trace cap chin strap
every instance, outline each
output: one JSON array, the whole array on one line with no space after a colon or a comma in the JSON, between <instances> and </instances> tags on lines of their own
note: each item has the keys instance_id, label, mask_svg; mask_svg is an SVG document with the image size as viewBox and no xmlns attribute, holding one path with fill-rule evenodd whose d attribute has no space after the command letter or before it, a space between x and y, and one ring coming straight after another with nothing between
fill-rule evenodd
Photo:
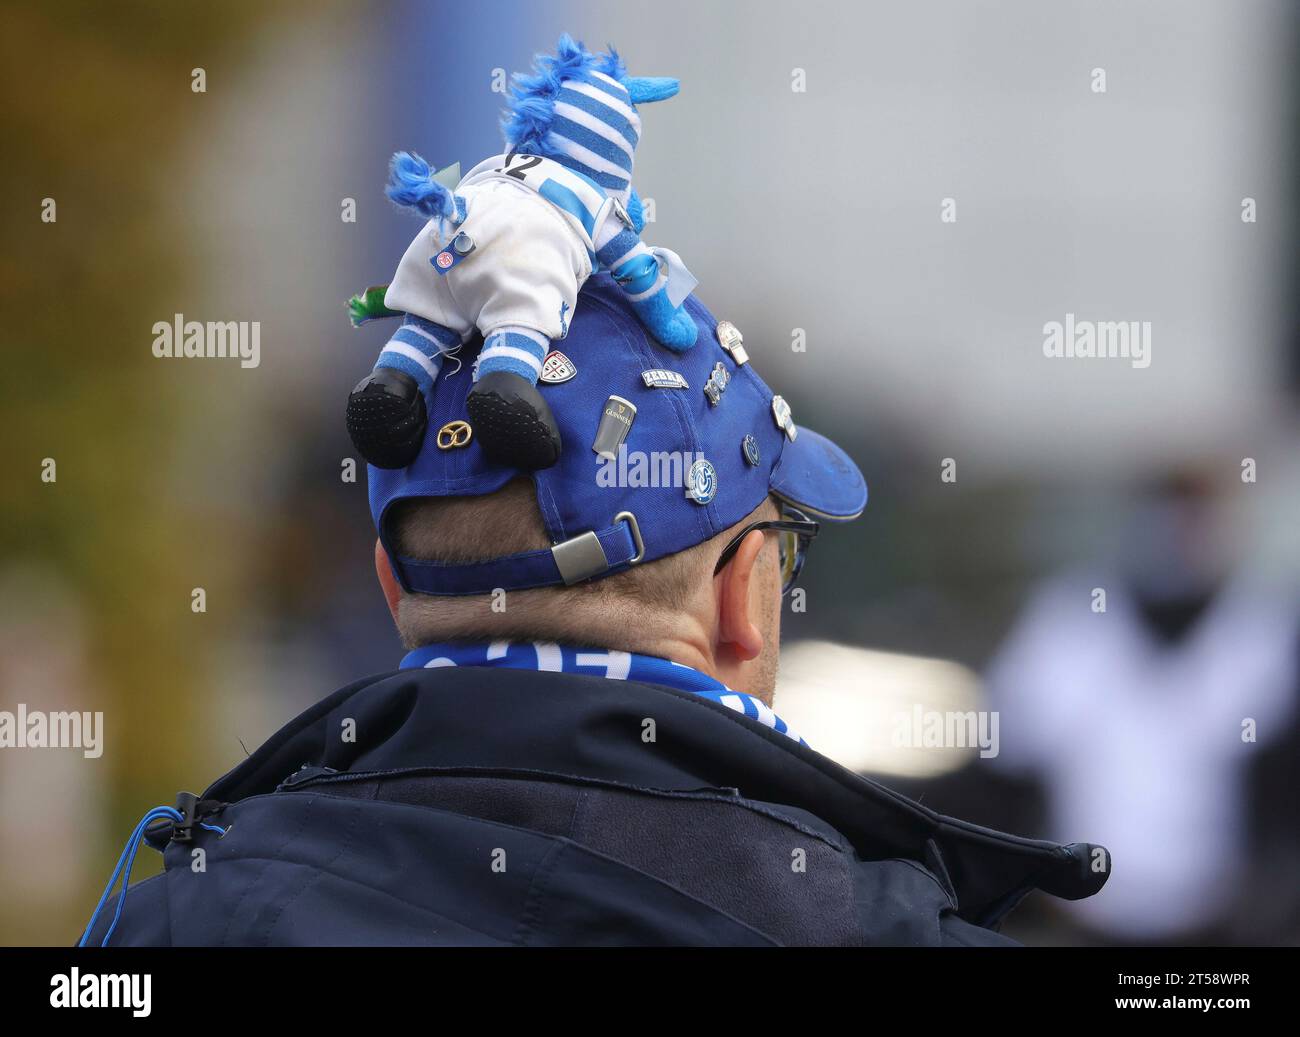
<instances>
[{"instance_id":1,"label":"cap chin strap","mask_svg":"<svg viewBox=\"0 0 1300 1037\"><path fill-rule=\"evenodd\" d=\"M570 585L639 563L644 556L644 546L635 515L621 511L610 526L598 531L588 531L547 549L523 552L484 562L457 564L436 563L404 558L393 558L393 568L404 589L410 592L441 596L488 594L498 590L518 590L562 584Z\"/></svg>"}]
</instances>

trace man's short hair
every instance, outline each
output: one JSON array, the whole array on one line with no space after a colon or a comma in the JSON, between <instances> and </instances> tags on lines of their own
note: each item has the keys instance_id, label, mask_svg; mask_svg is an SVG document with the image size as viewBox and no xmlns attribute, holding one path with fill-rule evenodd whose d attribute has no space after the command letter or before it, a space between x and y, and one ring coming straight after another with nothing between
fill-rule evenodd
<instances>
[{"instance_id":1,"label":"man's short hair","mask_svg":"<svg viewBox=\"0 0 1300 1037\"><path fill-rule=\"evenodd\" d=\"M684 610L710 583L715 563L732 529L688 549L603 578L569 587L558 586L471 596L403 595L398 610L398 629L408 649L433 641L514 639L559 641L606 649L627 649L633 624L651 624ZM532 479L520 476L492 494L466 497L414 497L395 502L385 520L390 543L402 557L438 563L473 563L552 546L545 530ZM778 510L769 497L736 527Z\"/></svg>"}]
</instances>

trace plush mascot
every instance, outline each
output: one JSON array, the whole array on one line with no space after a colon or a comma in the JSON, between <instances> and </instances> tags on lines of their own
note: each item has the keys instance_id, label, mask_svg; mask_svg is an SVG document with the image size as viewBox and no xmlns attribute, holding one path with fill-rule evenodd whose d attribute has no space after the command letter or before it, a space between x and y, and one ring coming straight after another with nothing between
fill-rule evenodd
<instances>
[{"instance_id":1,"label":"plush mascot","mask_svg":"<svg viewBox=\"0 0 1300 1037\"><path fill-rule=\"evenodd\" d=\"M562 449L555 421L536 384L552 342L565 337L580 288L592 271L609 270L651 337L678 352L694 345L697 327L681 305L696 283L675 252L642 243L642 205L631 185L635 150L642 131L637 105L669 98L678 92L677 79L629 77L615 50L594 54L565 34L555 56L537 56L533 75L515 76L503 125L508 152L485 160L457 181L459 166L436 172L420 157L400 151L392 161L387 197L429 219L402 258L391 285L370 289L350 302L354 325L379 316L403 316L403 323L384 347L373 371L349 396L347 421L354 444L369 463L386 468L406 467L418 453L426 431L428 402L445 354L458 350L476 331L484 337L467 406L475 438L494 461L527 470L550 467Z\"/></svg>"}]
</instances>

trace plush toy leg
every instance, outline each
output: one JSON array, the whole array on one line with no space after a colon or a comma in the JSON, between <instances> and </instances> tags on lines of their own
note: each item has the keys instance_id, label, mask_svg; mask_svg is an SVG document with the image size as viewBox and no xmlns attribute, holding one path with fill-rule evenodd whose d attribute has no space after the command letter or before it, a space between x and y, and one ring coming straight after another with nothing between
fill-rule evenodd
<instances>
[{"instance_id":1,"label":"plush toy leg","mask_svg":"<svg viewBox=\"0 0 1300 1037\"><path fill-rule=\"evenodd\" d=\"M460 345L460 336L448 328L409 314L403 324L384 347L371 374L356 386L348 398L347 427L355 447L367 462L380 468L403 468L414 460L423 443L434 383L441 367L443 353Z\"/></svg>"},{"instance_id":2,"label":"plush toy leg","mask_svg":"<svg viewBox=\"0 0 1300 1037\"><path fill-rule=\"evenodd\" d=\"M544 335L524 328L497 328L487 338L477 363L476 382L466 401L475 437L491 460L497 463L530 471L549 467L555 464L561 453L561 440L552 412L536 386L549 341Z\"/></svg>"}]
</instances>

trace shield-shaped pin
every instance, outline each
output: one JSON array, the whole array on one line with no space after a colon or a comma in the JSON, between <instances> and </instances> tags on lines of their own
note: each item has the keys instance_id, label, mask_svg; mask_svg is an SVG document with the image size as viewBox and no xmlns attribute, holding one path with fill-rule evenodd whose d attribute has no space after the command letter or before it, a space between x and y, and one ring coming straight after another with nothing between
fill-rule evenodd
<instances>
[{"instance_id":1,"label":"shield-shaped pin","mask_svg":"<svg viewBox=\"0 0 1300 1037\"><path fill-rule=\"evenodd\" d=\"M576 368L566 355L557 350L552 350L544 358L539 379L542 383L555 384L566 382L576 376Z\"/></svg>"}]
</instances>

